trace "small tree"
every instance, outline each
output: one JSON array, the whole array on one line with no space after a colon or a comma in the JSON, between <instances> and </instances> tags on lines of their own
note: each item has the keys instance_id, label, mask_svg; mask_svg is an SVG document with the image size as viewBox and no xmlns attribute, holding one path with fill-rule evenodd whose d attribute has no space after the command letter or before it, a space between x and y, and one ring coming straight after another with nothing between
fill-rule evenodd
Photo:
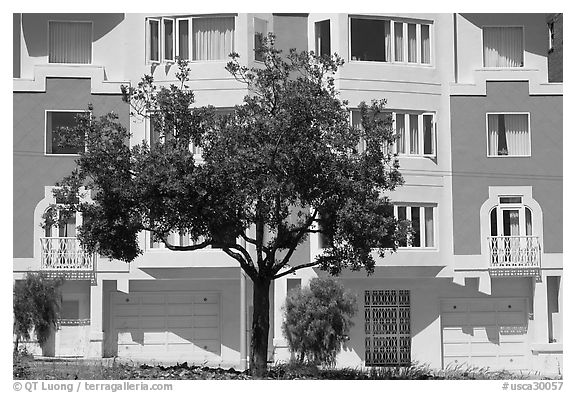
<instances>
[{"instance_id":1,"label":"small tree","mask_svg":"<svg viewBox=\"0 0 576 393\"><path fill-rule=\"evenodd\" d=\"M24 281L16 281L13 288L13 311L14 315L13 332L15 336L14 351L16 354L21 339L29 340L31 331L34 330L38 342L41 346L48 340L51 330L56 328L59 317L61 298L60 288L63 283L63 278L51 279L47 278L43 273L33 273L29 272Z\"/></svg>"},{"instance_id":2,"label":"small tree","mask_svg":"<svg viewBox=\"0 0 576 393\"><path fill-rule=\"evenodd\" d=\"M290 350L301 362L305 359L315 364L333 365L343 343L346 339L350 328L353 324L352 319L357 310L356 296L352 293L344 290L342 284L331 278L315 278L310 281L309 287L289 293L284 308L284 321L282 327L283 332L288 342Z\"/></svg>"}]
</instances>

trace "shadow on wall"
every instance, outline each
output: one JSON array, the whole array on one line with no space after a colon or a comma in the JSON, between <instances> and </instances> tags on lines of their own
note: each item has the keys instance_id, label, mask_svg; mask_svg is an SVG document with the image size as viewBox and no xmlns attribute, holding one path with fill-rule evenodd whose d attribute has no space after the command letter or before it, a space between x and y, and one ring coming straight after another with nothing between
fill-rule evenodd
<instances>
[{"instance_id":1,"label":"shadow on wall","mask_svg":"<svg viewBox=\"0 0 576 393\"><path fill-rule=\"evenodd\" d=\"M546 18L546 14L509 14L461 14L462 17L480 29L484 26L524 26L524 39L526 51L546 58L548 54L548 34Z\"/></svg>"},{"instance_id":2,"label":"shadow on wall","mask_svg":"<svg viewBox=\"0 0 576 393\"><path fill-rule=\"evenodd\" d=\"M22 29L29 56L34 57L48 56L48 22L53 20L64 21L93 21L93 42L95 42L112 30L124 20L124 14L76 14L72 13L56 14L22 14Z\"/></svg>"}]
</instances>

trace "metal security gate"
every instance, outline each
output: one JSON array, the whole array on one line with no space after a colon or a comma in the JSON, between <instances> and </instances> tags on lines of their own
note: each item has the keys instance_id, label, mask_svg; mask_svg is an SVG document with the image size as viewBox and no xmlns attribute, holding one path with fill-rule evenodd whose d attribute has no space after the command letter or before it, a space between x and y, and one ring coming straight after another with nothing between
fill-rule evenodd
<instances>
[{"instance_id":1,"label":"metal security gate","mask_svg":"<svg viewBox=\"0 0 576 393\"><path fill-rule=\"evenodd\" d=\"M410 308L410 290L366 290L365 295L365 366L408 366L411 362Z\"/></svg>"}]
</instances>

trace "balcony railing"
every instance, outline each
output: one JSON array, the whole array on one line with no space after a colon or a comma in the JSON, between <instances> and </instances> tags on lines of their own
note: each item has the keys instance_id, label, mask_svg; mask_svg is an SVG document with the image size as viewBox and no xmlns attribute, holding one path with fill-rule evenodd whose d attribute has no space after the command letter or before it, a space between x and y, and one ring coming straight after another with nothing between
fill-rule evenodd
<instances>
[{"instance_id":1,"label":"balcony railing","mask_svg":"<svg viewBox=\"0 0 576 393\"><path fill-rule=\"evenodd\" d=\"M541 248L538 236L488 236L490 261L490 270L491 274L496 275L524 276L539 276L541 267Z\"/></svg>"},{"instance_id":2,"label":"balcony railing","mask_svg":"<svg viewBox=\"0 0 576 393\"><path fill-rule=\"evenodd\" d=\"M95 255L86 251L80 244L79 240L75 237L46 237L40 238L41 246L41 269L46 270L68 272L86 272L93 271L95 267Z\"/></svg>"}]
</instances>

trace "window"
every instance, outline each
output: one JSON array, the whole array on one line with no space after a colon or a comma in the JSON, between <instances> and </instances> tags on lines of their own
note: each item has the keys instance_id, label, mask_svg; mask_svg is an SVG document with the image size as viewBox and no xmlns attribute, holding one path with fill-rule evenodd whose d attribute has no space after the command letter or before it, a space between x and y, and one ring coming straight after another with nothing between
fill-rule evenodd
<instances>
[{"instance_id":1,"label":"window","mask_svg":"<svg viewBox=\"0 0 576 393\"><path fill-rule=\"evenodd\" d=\"M394 210L396 218L400 221L406 220L411 222L412 229L413 233L407 239L400 241L399 247L426 248L434 248L435 246L434 206L395 205Z\"/></svg>"},{"instance_id":2,"label":"window","mask_svg":"<svg viewBox=\"0 0 576 393\"><path fill-rule=\"evenodd\" d=\"M554 33L555 35L554 28L554 22L549 22L548 25L548 41L549 51L552 51L554 47Z\"/></svg>"},{"instance_id":3,"label":"window","mask_svg":"<svg viewBox=\"0 0 576 393\"><path fill-rule=\"evenodd\" d=\"M315 22L315 51L317 55L324 56L330 56L331 52L330 35L330 20L323 20L325 21Z\"/></svg>"},{"instance_id":4,"label":"window","mask_svg":"<svg viewBox=\"0 0 576 393\"><path fill-rule=\"evenodd\" d=\"M176 36L177 40L177 55L180 59L189 60L190 58L190 19L177 19L177 32Z\"/></svg>"},{"instance_id":5,"label":"window","mask_svg":"<svg viewBox=\"0 0 576 393\"><path fill-rule=\"evenodd\" d=\"M533 236L532 212L529 207L522 205L522 196L513 196L511 197L499 197L500 204L490 210L490 236Z\"/></svg>"},{"instance_id":6,"label":"window","mask_svg":"<svg viewBox=\"0 0 576 393\"><path fill-rule=\"evenodd\" d=\"M77 116L86 113L85 111L46 111L46 143L45 150L46 154L78 154L84 150L84 135L80 136L74 140L65 140L64 135L63 128L74 128L77 124Z\"/></svg>"},{"instance_id":7,"label":"window","mask_svg":"<svg viewBox=\"0 0 576 393\"><path fill-rule=\"evenodd\" d=\"M488 136L487 149L487 153L489 157L502 156L508 156L525 157L531 155L530 131L529 127L530 123L528 113L487 113L487 132Z\"/></svg>"},{"instance_id":8,"label":"window","mask_svg":"<svg viewBox=\"0 0 576 393\"><path fill-rule=\"evenodd\" d=\"M49 210L46 212L55 214L55 225L45 225L44 230L44 236L48 238L53 237L65 238L68 237L76 237L76 223L77 219L76 214L74 214L61 223L57 223L60 219L60 211Z\"/></svg>"},{"instance_id":9,"label":"window","mask_svg":"<svg viewBox=\"0 0 576 393\"><path fill-rule=\"evenodd\" d=\"M397 138L390 148L396 151L399 155L418 156L436 156L436 128L433 113L408 113L392 112L393 128L394 126ZM354 110L351 117L352 127L361 128L361 116L359 110ZM361 154L365 149L365 142L360 140L358 150ZM388 147L383 146L383 150L386 155Z\"/></svg>"},{"instance_id":10,"label":"window","mask_svg":"<svg viewBox=\"0 0 576 393\"><path fill-rule=\"evenodd\" d=\"M234 51L234 38L235 26L234 17L198 17L176 18L163 17L165 18L147 18L147 61L153 63L163 61L170 62L175 61L176 56L183 59L197 61L226 60L229 54ZM162 52L162 60L159 59Z\"/></svg>"},{"instance_id":11,"label":"window","mask_svg":"<svg viewBox=\"0 0 576 393\"><path fill-rule=\"evenodd\" d=\"M263 40L266 36L267 32L267 21L258 18L254 18L254 41L255 61L263 61L264 59L262 51Z\"/></svg>"},{"instance_id":12,"label":"window","mask_svg":"<svg viewBox=\"0 0 576 393\"><path fill-rule=\"evenodd\" d=\"M60 312L60 318L66 320L76 320L80 318L80 304L79 300L62 300L62 306Z\"/></svg>"},{"instance_id":13,"label":"window","mask_svg":"<svg viewBox=\"0 0 576 393\"><path fill-rule=\"evenodd\" d=\"M423 23L405 22L383 19L354 17L350 19L350 29L351 61L367 61L390 62L421 64L431 64L431 25Z\"/></svg>"},{"instance_id":14,"label":"window","mask_svg":"<svg viewBox=\"0 0 576 393\"><path fill-rule=\"evenodd\" d=\"M173 62L175 59L175 42L174 19L164 18L162 19L163 31L163 60L167 62Z\"/></svg>"},{"instance_id":15,"label":"window","mask_svg":"<svg viewBox=\"0 0 576 393\"><path fill-rule=\"evenodd\" d=\"M483 27L483 40L484 62L484 67L510 68L523 67L524 63L524 54L523 31L523 27Z\"/></svg>"},{"instance_id":16,"label":"window","mask_svg":"<svg viewBox=\"0 0 576 393\"><path fill-rule=\"evenodd\" d=\"M365 326L365 366L407 366L411 364L411 335L410 290L366 290L364 304Z\"/></svg>"},{"instance_id":17,"label":"window","mask_svg":"<svg viewBox=\"0 0 576 393\"><path fill-rule=\"evenodd\" d=\"M362 129L362 121L360 111L355 110L351 112L351 118L352 126L358 129ZM365 140L361 139L357 146L358 153L363 154L366 150L366 144ZM382 150L385 155L389 152L392 153L393 149L393 143L389 146L382 144ZM382 116L391 116L391 113L384 112L379 115Z\"/></svg>"},{"instance_id":18,"label":"window","mask_svg":"<svg viewBox=\"0 0 576 393\"><path fill-rule=\"evenodd\" d=\"M92 56L92 22L54 21L49 21L48 25L49 45L48 63L54 63L85 64L91 64Z\"/></svg>"},{"instance_id":19,"label":"window","mask_svg":"<svg viewBox=\"0 0 576 393\"><path fill-rule=\"evenodd\" d=\"M299 290L301 287L301 281L303 281L299 278L292 279L288 278L287 281L287 294L288 294L292 291Z\"/></svg>"},{"instance_id":20,"label":"window","mask_svg":"<svg viewBox=\"0 0 576 393\"><path fill-rule=\"evenodd\" d=\"M422 113L418 114L410 113L394 113L393 115L395 128L397 137L396 146L396 152L400 155L425 156L436 156L436 128L434 114L430 113Z\"/></svg>"}]
</instances>

